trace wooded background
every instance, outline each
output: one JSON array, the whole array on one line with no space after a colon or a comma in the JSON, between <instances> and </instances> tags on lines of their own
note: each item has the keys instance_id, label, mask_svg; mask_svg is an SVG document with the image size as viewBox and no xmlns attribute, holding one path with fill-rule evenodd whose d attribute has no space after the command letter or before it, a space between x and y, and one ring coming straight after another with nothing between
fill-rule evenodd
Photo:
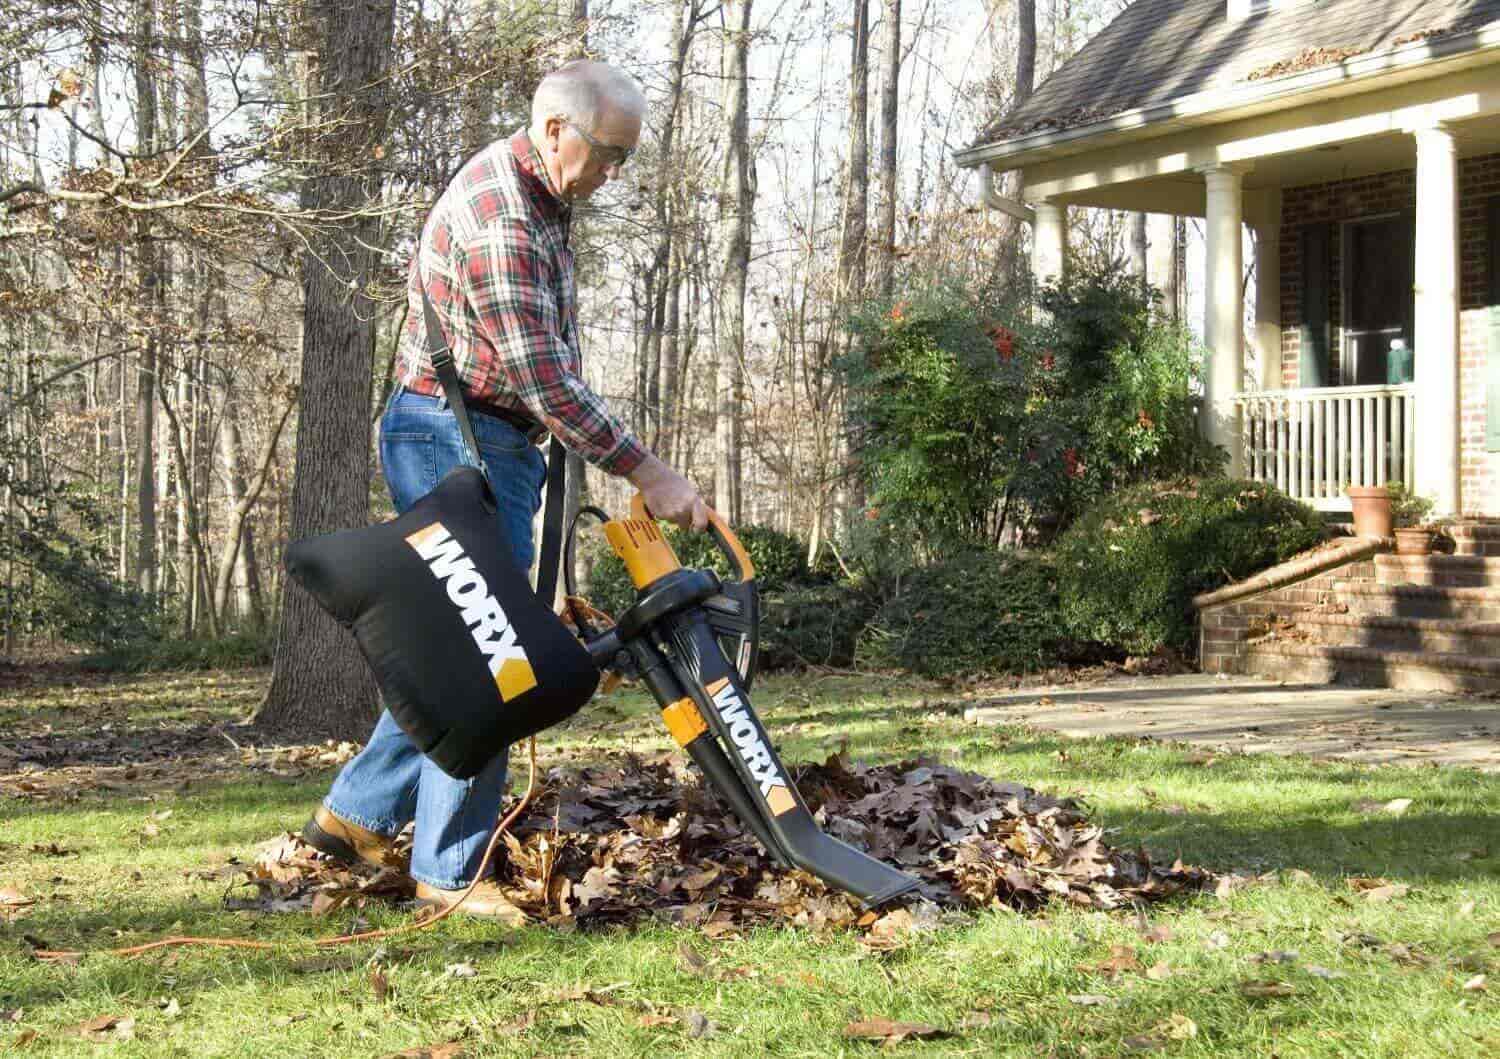
<instances>
[{"instance_id":1,"label":"wooded background","mask_svg":"<svg viewBox=\"0 0 1500 1059\"><path fill-rule=\"evenodd\" d=\"M940 276L976 286L1024 277L1027 231L978 204L977 179L950 159L1126 5L1122 0L650 0L260 0L14 0L0 33L0 575L5 653L43 636L103 641L117 634L100 609L128 587L178 633L196 636L280 626L283 639L303 628L279 561L288 540L389 513L371 446L405 312L404 279L416 230L443 181L471 152L525 124L535 82L568 57L587 54L620 65L641 79L651 103L640 150L622 176L583 210L575 232L587 377L655 450L694 479L728 518L798 533L816 550L861 503L849 469L839 372L852 310ZM1074 253L1146 267L1145 217L1074 210ZM592 470L584 488L593 502L621 511L627 487Z\"/></svg>"}]
</instances>

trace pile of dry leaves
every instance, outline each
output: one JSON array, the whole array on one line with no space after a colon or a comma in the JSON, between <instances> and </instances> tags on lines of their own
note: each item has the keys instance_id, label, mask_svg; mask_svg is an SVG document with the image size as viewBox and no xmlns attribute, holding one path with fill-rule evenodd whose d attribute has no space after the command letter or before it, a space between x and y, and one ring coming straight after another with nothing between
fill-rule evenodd
<instances>
[{"instance_id":1,"label":"pile of dry leaves","mask_svg":"<svg viewBox=\"0 0 1500 1059\"><path fill-rule=\"evenodd\" d=\"M816 927L877 924L854 899L799 871L780 869L680 755L664 754L649 759L623 758L588 767L557 767L548 772L544 791L508 834L497 876L514 904L529 919L565 927L631 922L650 915L698 928L715 937L758 923L789 922ZM795 781L826 832L922 878L918 909L1008 906L1025 912L1054 899L1104 910L1212 885L1212 877L1201 869L1153 864L1146 852L1112 849L1076 803L943 765L918 761L879 766L851 764L836 754L821 765L803 767ZM288 835L270 845L247 874L261 888L260 908L327 911L366 896L407 894L394 875L333 866Z\"/></svg>"}]
</instances>

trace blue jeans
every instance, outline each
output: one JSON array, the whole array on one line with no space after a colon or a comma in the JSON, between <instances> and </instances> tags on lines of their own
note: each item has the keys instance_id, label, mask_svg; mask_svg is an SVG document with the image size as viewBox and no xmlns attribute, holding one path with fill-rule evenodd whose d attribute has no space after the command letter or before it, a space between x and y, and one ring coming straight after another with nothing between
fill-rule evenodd
<instances>
[{"instance_id":1,"label":"blue jeans","mask_svg":"<svg viewBox=\"0 0 1500 1059\"><path fill-rule=\"evenodd\" d=\"M419 751L385 710L363 750L341 770L323 804L338 817L385 836L396 836L409 821L415 821L410 873L415 879L441 889L459 889L471 882L498 814L505 786L508 751L502 751L477 775L468 780L452 779ZM397 388L385 410L380 427L380 456L388 487L398 512L403 512L438 484L448 471L461 464L471 464L454 416L444 402ZM533 555L532 520L540 505L546 466L542 453L517 428L493 416L470 414L518 567L529 571Z\"/></svg>"}]
</instances>

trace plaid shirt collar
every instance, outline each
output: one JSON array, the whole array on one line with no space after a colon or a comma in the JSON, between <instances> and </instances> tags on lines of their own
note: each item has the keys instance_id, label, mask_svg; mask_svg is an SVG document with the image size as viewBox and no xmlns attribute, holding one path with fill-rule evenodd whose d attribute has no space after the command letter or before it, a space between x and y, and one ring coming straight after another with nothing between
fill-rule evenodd
<instances>
[{"instance_id":1,"label":"plaid shirt collar","mask_svg":"<svg viewBox=\"0 0 1500 1059\"><path fill-rule=\"evenodd\" d=\"M523 128L513 135L510 142L513 154L522 178L521 183L533 204L543 216L566 223L571 219L572 205L564 201L554 188L549 174L537 148L530 138L527 130Z\"/></svg>"}]
</instances>

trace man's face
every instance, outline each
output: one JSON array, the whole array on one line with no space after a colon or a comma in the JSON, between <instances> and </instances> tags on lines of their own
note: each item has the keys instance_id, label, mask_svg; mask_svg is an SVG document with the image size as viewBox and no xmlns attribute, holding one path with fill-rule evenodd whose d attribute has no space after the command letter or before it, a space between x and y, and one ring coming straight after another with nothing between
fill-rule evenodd
<instances>
[{"instance_id":1,"label":"man's face","mask_svg":"<svg viewBox=\"0 0 1500 1059\"><path fill-rule=\"evenodd\" d=\"M639 140L642 120L637 116L606 104L602 108L597 128L586 132L602 146L597 150L576 127L559 118L549 119L546 126L549 169L557 183L562 198L566 201L586 200L607 182L618 177L621 168L610 156L616 153L608 149L615 147L633 149Z\"/></svg>"}]
</instances>

